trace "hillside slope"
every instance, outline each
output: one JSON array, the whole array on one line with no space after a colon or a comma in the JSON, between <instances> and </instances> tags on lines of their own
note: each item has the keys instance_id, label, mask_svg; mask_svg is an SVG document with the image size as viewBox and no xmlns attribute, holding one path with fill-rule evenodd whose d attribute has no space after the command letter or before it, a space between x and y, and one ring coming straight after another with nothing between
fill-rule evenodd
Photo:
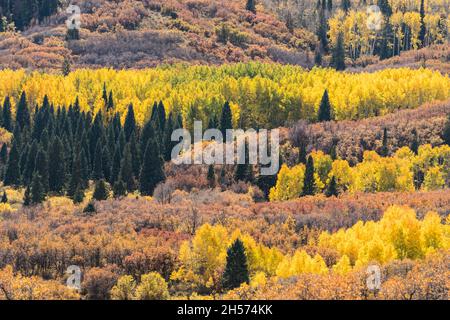
<instances>
[{"instance_id":1,"label":"hillside slope","mask_svg":"<svg viewBox=\"0 0 450 320\"><path fill-rule=\"evenodd\" d=\"M290 32L282 21L258 4L256 15L245 9L245 1L233 0L229 1L215 0L153 0L137 1L133 0L117 1L100 0L90 1L79 0L71 2L81 7L81 23L80 40L66 41L66 22L68 15L62 10L40 23L25 29L22 33L1 33L0 38L1 67L53 69L61 68L64 58L68 56L75 67L90 67L139 68L152 66L162 63L180 62L217 64L221 63L253 60L270 61L307 65L311 63L304 50L314 47L315 35L302 29L295 29Z\"/></svg>"}]
</instances>

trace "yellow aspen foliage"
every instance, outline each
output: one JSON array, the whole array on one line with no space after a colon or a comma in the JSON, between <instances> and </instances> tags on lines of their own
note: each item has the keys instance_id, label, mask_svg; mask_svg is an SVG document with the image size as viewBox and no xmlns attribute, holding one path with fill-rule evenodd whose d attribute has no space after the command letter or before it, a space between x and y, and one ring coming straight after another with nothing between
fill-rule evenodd
<instances>
[{"instance_id":1,"label":"yellow aspen foliage","mask_svg":"<svg viewBox=\"0 0 450 320\"><path fill-rule=\"evenodd\" d=\"M443 169L442 171L440 166L436 166L429 169L428 170L425 176L423 187L424 191L431 191L441 189L445 187L445 179Z\"/></svg>"},{"instance_id":2,"label":"yellow aspen foliage","mask_svg":"<svg viewBox=\"0 0 450 320\"><path fill-rule=\"evenodd\" d=\"M173 274L171 278L175 280L205 284L214 276L217 269L223 268L226 260L226 252L228 241L228 231L221 225L212 226L208 224L203 224L197 231L191 243L187 241L182 244L180 248L179 259L181 264L181 268Z\"/></svg>"},{"instance_id":3,"label":"yellow aspen foliage","mask_svg":"<svg viewBox=\"0 0 450 320\"><path fill-rule=\"evenodd\" d=\"M14 273L12 265L7 265L4 269L0 269L0 300L80 300L80 295L74 290L70 289L66 286L61 284L57 281L52 280L50 281L46 281L39 277L34 276L32 277L26 277L18 273Z\"/></svg>"},{"instance_id":4,"label":"yellow aspen foliage","mask_svg":"<svg viewBox=\"0 0 450 320\"><path fill-rule=\"evenodd\" d=\"M300 197L303 189L303 185L305 170L305 166L302 164L296 166L292 168L290 168L286 165L284 163L278 174L276 186L270 190L270 196L269 194L270 201L284 201L294 199Z\"/></svg>"},{"instance_id":5,"label":"yellow aspen foliage","mask_svg":"<svg viewBox=\"0 0 450 320\"><path fill-rule=\"evenodd\" d=\"M191 242L186 241L181 245L179 254L180 268L171 275L171 279L187 283L191 283L195 286L203 285L211 287L220 277L226 263L227 250L238 237L243 242L250 275L256 274L262 272L269 276L275 275L277 267L284 257L280 250L276 248L269 248L257 242L250 236L246 234L242 234L240 230L235 230L231 233L224 227L220 225L212 226L208 224L204 224L197 230L195 235Z\"/></svg>"},{"instance_id":6,"label":"yellow aspen foliage","mask_svg":"<svg viewBox=\"0 0 450 320\"><path fill-rule=\"evenodd\" d=\"M350 186L353 182L353 171L349 164L346 160L337 160L333 161L331 170L328 175L327 185L329 184L333 176L335 178L337 186L340 191L344 191L348 190Z\"/></svg>"},{"instance_id":7,"label":"yellow aspen foliage","mask_svg":"<svg viewBox=\"0 0 450 320\"><path fill-rule=\"evenodd\" d=\"M298 275L303 274L324 274L328 273L328 269L322 257L317 254L313 257L309 256L304 250L297 250L292 257L290 256L286 256L279 266L276 272L276 275L281 278L287 278Z\"/></svg>"},{"instance_id":8,"label":"yellow aspen foliage","mask_svg":"<svg viewBox=\"0 0 450 320\"><path fill-rule=\"evenodd\" d=\"M166 300L170 297L167 283L164 279L159 273L155 272L150 272L152 273L145 274L141 276L140 284L136 287L136 291L135 298L138 300Z\"/></svg>"},{"instance_id":9,"label":"yellow aspen foliage","mask_svg":"<svg viewBox=\"0 0 450 320\"><path fill-rule=\"evenodd\" d=\"M319 237L318 246L320 247L333 249L348 257L351 265L362 266L372 262L377 262L383 264L387 263L397 258L402 259L416 259L421 258L427 253L441 248L448 249L450 235L448 231L448 225L442 224L439 216L435 213L430 213L422 220L417 219L416 214L413 210L407 207L393 206L386 210L381 220L377 222L365 222L360 221L350 228L346 230L342 229L333 234L324 231Z\"/></svg>"},{"instance_id":10,"label":"yellow aspen foliage","mask_svg":"<svg viewBox=\"0 0 450 320\"><path fill-rule=\"evenodd\" d=\"M329 172L331 171L332 167L333 160L332 160L331 156L325 154L323 151L319 150L320 151L315 151L311 152L310 156L314 159L314 165L315 173L319 176L315 179L321 184L319 188L321 191L324 187L328 179Z\"/></svg>"},{"instance_id":11,"label":"yellow aspen foliage","mask_svg":"<svg viewBox=\"0 0 450 320\"><path fill-rule=\"evenodd\" d=\"M262 127L271 128L283 125L287 120L292 121L300 119L316 120L318 108L325 88L328 92L336 120L356 119L385 114L403 108L413 108L433 100L444 100L450 97L450 80L448 76L427 69L413 70L405 68L387 69L371 73L342 73L331 69L315 68L309 71L297 66L252 62L217 66L189 66L175 65L142 70L79 69L66 76L36 72L0 70L0 102L7 96L11 98L13 113L22 91L26 91L29 105L41 105L45 95L54 106L70 106L78 96L81 109L95 113L106 108L102 99L103 86L113 93L114 112L120 112L123 122L129 103L133 104L137 122L141 124L149 118L155 101L163 101L167 113L173 111L182 116L187 127L196 119L208 123L210 115L219 113L225 101L229 101L233 114L233 123L242 127ZM363 26L359 35L348 23L344 24L350 52L359 51L358 37L370 39L364 17L352 12L348 19ZM413 32L416 46L418 33L416 16L411 16L407 23L414 25ZM365 51L372 50L369 43L362 46ZM333 22L329 32L334 32Z\"/></svg>"},{"instance_id":12,"label":"yellow aspen foliage","mask_svg":"<svg viewBox=\"0 0 450 320\"><path fill-rule=\"evenodd\" d=\"M445 234L445 229L448 229L448 226L441 226L441 219L439 215L435 212L430 212L426 214L423 220L421 228L421 237L422 245L426 253L445 246L444 242L446 237Z\"/></svg>"},{"instance_id":13,"label":"yellow aspen foliage","mask_svg":"<svg viewBox=\"0 0 450 320\"><path fill-rule=\"evenodd\" d=\"M340 259L338 261L332 268L333 272L340 275L344 275L351 271L353 269L352 268L349 257L346 255L342 255Z\"/></svg>"},{"instance_id":14,"label":"yellow aspen foliage","mask_svg":"<svg viewBox=\"0 0 450 320\"><path fill-rule=\"evenodd\" d=\"M111 299L116 300L132 300L134 297L136 287L136 283L132 276L128 275L126 275L119 278L116 285L111 289Z\"/></svg>"},{"instance_id":15,"label":"yellow aspen foliage","mask_svg":"<svg viewBox=\"0 0 450 320\"><path fill-rule=\"evenodd\" d=\"M263 272L258 272L251 278L250 282L250 286L254 288L261 287L265 286L267 283L267 278L265 273Z\"/></svg>"}]
</instances>

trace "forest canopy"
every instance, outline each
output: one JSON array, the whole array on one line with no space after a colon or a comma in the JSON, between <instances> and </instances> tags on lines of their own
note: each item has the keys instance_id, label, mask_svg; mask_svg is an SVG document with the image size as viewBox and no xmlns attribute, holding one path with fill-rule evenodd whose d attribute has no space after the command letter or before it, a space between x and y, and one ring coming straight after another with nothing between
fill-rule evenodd
<instances>
[{"instance_id":1,"label":"forest canopy","mask_svg":"<svg viewBox=\"0 0 450 320\"><path fill-rule=\"evenodd\" d=\"M189 127L194 120L202 120L206 126L210 118L220 115L222 107L226 101L230 102L234 125L241 127L277 127L299 119L317 121L319 105L326 89L331 106L331 116L333 120L357 119L390 113L398 109L419 107L423 103L435 100L444 100L450 96L450 78L430 70L388 69L373 73L340 73L331 69L315 68L310 71L294 66L284 66L277 64L250 63L225 65L217 67L176 65L143 70L125 70L117 71L109 69L90 70L84 69L76 70L66 76L33 72L4 70L0 72L0 101L9 95L14 110L22 91L26 92L30 105L42 104L45 94L55 107L71 105L78 96L81 110L96 113L104 107L104 88L113 95L115 112L120 112L124 121L128 105L132 103L135 109L137 123L142 124L151 116L151 107L155 101L163 101L166 108L166 113L173 112L182 115L185 126Z\"/></svg>"}]
</instances>

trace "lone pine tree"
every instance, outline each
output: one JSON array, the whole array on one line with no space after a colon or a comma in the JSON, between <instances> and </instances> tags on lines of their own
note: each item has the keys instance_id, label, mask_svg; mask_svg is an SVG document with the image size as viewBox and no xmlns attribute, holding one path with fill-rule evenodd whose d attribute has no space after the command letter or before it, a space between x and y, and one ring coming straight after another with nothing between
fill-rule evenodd
<instances>
[{"instance_id":1,"label":"lone pine tree","mask_svg":"<svg viewBox=\"0 0 450 320\"><path fill-rule=\"evenodd\" d=\"M302 195L305 196L314 195L315 193L315 188L314 167L314 161L312 157L313 156L309 156L307 160L307 161L304 180L303 193Z\"/></svg>"},{"instance_id":2,"label":"lone pine tree","mask_svg":"<svg viewBox=\"0 0 450 320\"><path fill-rule=\"evenodd\" d=\"M1 199L1 203L7 203L8 201L8 199L6 191L4 191Z\"/></svg>"},{"instance_id":3,"label":"lone pine tree","mask_svg":"<svg viewBox=\"0 0 450 320\"><path fill-rule=\"evenodd\" d=\"M236 239L232 245L227 251L226 265L224 273L222 278L222 282L223 288L229 290L240 287L241 283L249 283L249 272L248 268L247 259L243 242L239 239Z\"/></svg>"},{"instance_id":4,"label":"lone pine tree","mask_svg":"<svg viewBox=\"0 0 450 320\"><path fill-rule=\"evenodd\" d=\"M319 108L318 117L319 122L330 121L332 120L331 104L330 104L328 92L326 89L323 95Z\"/></svg>"},{"instance_id":5,"label":"lone pine tree","mask_svg":"<svg viewBox=\"0 0 450 320\"><path fill-rule=\"evenodd\" d=\"M95 185L95 189L93 194L93 198L98 201L100 201L107 200L109 196L109 192L105 181L106 180L102 179L98 181L97 181Z\"/></svg>"}]
</instances>

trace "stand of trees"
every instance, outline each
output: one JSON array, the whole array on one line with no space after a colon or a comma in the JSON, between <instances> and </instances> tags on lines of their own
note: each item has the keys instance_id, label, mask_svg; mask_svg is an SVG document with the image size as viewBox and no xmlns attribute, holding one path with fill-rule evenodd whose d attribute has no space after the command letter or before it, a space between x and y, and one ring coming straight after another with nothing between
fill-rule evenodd
<instances>
[{"instance_id":1,"label":"stand of trees","mask_svg":"<svg viewBox=\"0 0 450 320\"><path fill-rule=\"evenodd\" d=\"M55 108L45 96L42 105L31 111L24 91L17 106L16 118L12 120L10 100L6 98L0 112L0 124L6 129L15 133L8 153L6 145L3 146L2 176L5 186L26 187L25 204L34 204L42 202L47 195L67 195L77 202L81 202L84 197L84 191L89 185L89 180L94 180L96 184L94 199L105 200L109 195L109 186L114 186L115 195L120 196L140 190L142 195L152 195L156 185L165 179L163 167L170 154L165 149L167 138L171 133L173 128L181 127L180 119L171 114L167 117L162 103L155 103L151 119L141 129L136 123L133 106L129 106L124 125L121 124L119 114L98 112L94 118L91 113L80 111L78 100L67 108L63 107ZM112 94L105 101L105 110L113 106Z\"/></svg>"},{"instance_id":2,"label":"stand of trees","mask_svg":"<svg viewBox=\"0 0 450 320\"><path fill-rule=\"evenodd\" d=\"M60 4L60 0L2 0L0 3L0 20L5 20L10 23L13 22L15 26L18 30L24 30L32 21L39 22L43 20L47 17L57 12L58 7Z\"/></svg>"}]
</instances>

